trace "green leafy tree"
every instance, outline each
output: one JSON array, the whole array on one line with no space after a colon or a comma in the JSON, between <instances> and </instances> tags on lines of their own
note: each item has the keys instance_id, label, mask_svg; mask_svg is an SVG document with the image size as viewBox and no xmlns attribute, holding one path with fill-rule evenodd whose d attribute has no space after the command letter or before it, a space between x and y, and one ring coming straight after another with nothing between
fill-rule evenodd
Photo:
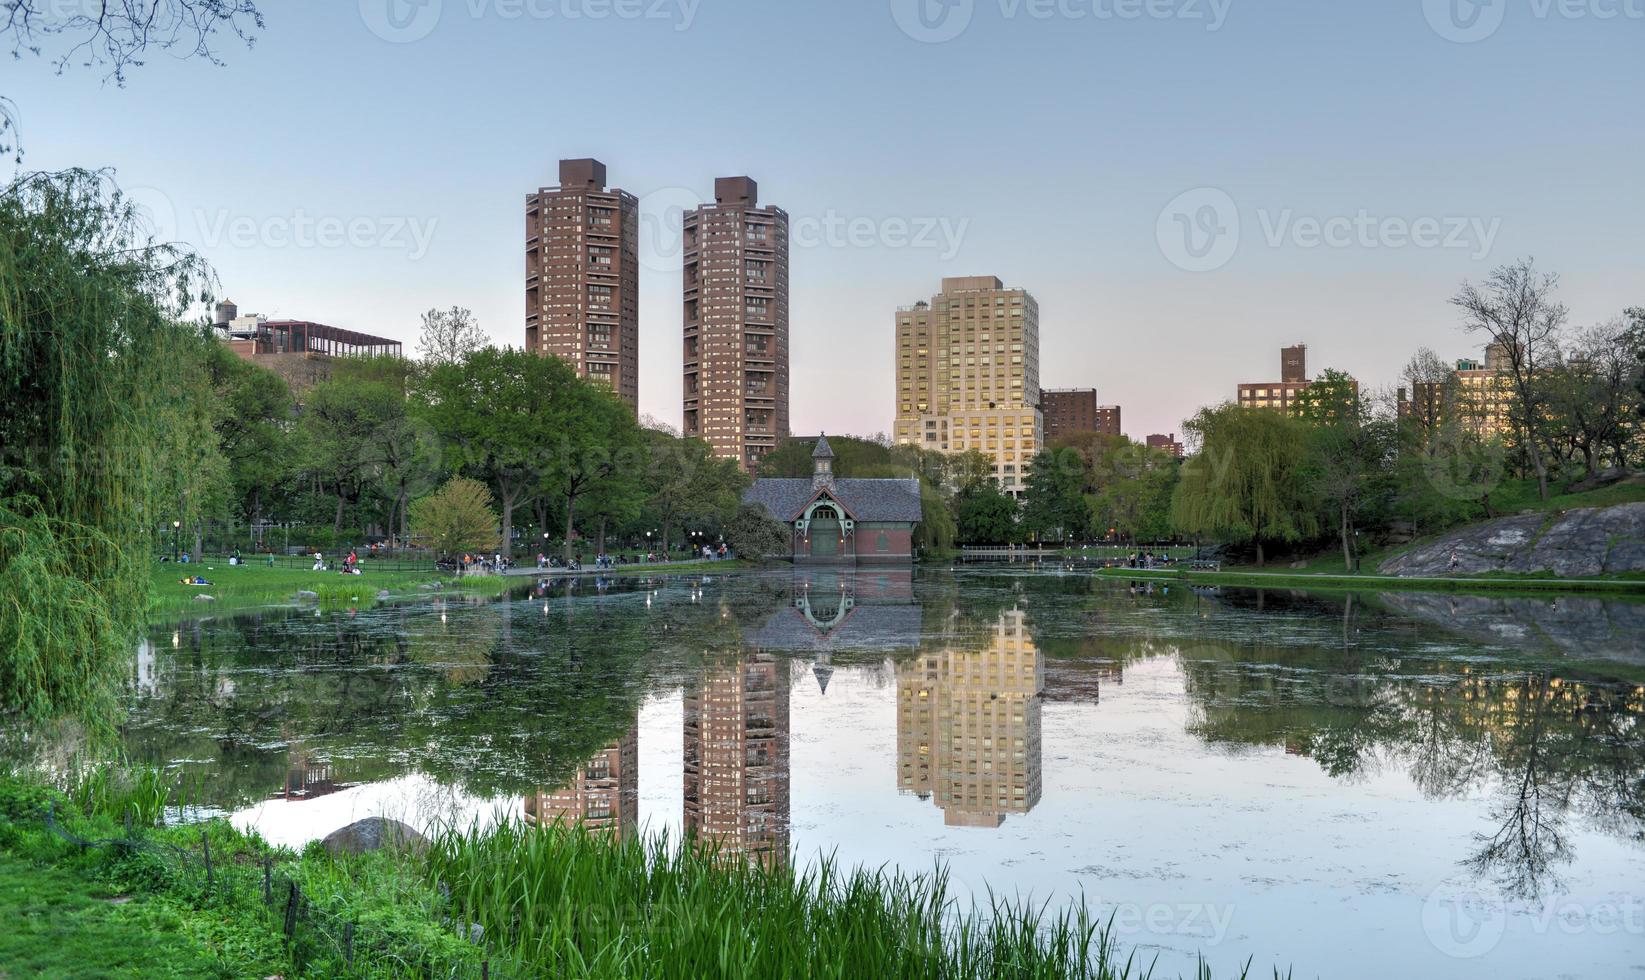
<instances>
[{"instance_id":1,"label":"green leafy tree","mask_svg":"<svg viewBox=\"0 0 1645 980\"><path fill-rule=\"evenodd\" d=\"M561 502L565 519L563 555L568 561L573 553L573 537L580 503L596 500L601 493L612 491L613 485L633 480L646 460L639 427L632 412L609 391L576 378L563 392L564 404L559 407L570 419L565 426L548 432L546 452L538 457L543 461L542 485ZM525 353L526 358L538 361L558 360Z\"/></svg>"},{"instance_id":2,"label":"green leafy tree","mask_svg":"<svg viewBox=\"0 0 1645 980\"><path fill-rule=\"evenodd\" d=\"M227 463L236 506L249 521L260 520L272 492L287 480L294 469L292 427L294 402L290 388L277 374L237 356L227 345L212 340L206 346L206 360L218 410L214 422L218 446Z\"/></svg>"},{"instance_id":3,"label":"green leafy tree","mask_svg":"<svg viewBox=\"0 0 1645 980\"><path fill-rule=\"evenodd\" d=\"M1083 458L1074 450L1048 448L1036 454L1031 461L1026 479L1026 489L1022 520L1025 529L1040 536L1066 542L1084 536L1088 530L1089 511L1084 498L1085 468Z\"/></svg>"},{"instance_id":4,"label":"green leafy tree","mask_svg":"<svg viewBox=\"0 0 1645 980\"><path fill-rule=\"evenodd\" d=\"M1017 501L1005 493L991 480L985 480L959 492L954 499L953 508L958 541L967 544L1007 544L1017 542L1020 538L1019 517L1021 508Z\"/></svg>"},{"instance_id":5,"label":"green leafy tree","mask_svg":"<svg viewBox=\"0 0 1645 980\"><path fill-rule=\"evenodd\" d=\"M912 543L922 557L929 559L940 559L952 553L956 535L956 524L950 507L940 491L923 478L920 482L921 510L921 522L915 530Z\"/></svg>"},{"instance_id":6,"label":"green leafy tree","mask_svg":"<svg viewBox=\"0 0 1645 980\"><path fill-rule=\"evenodd\" d=\"M519 350L483 348L456 362L437 364L418 377L416 411L438 437L445 469L485 481L492 488L501 518L503 553L511 555L515 512L540 493L563 494L566 469L576 469L586 449L607 439L608 416L597 413L593 390L564 361ZM573 480L572 501L591 488L589 480ZM566 514L567 556L573 515Z\"/></svg>"},{"instance_id":7,"label":"green leafy tree","mask_svg":"<svg viewBox=\"0 0 1645 980\"><path fill-rule=\"evenodd\" d=\"M662 430L648 429L641 433L647 450L643 478L644 512L660 531L664 546L672 539L673 531L683 523L693 521L725 521L738 512L741 492L747 485L747 478L740 473L735 460L716 458L707 443L700 439L677 437Z\"/></svg>"},{"instance_id":8,"label":"green leafy tree","mask_svg":"<svg viewBox=\"0 0 1645 980\"><path fill-rule=\"evenodd\" d=\"M1362 417L1357 413L1350 415L1333 414L1311 428L1299 474L1308 493L1314 497L1336 527L1347 571L1356 569L1358 530L1366 511L1380 509L1389 496L1397 435L1392 420Z\"/></svg>"},{"instance_id":9,"label":"green leafy tree","mask_svg":"<svg viewBox=\"0 0 1645 980\"><path fill-rule=\"evenodd\" d=\"M314 386L305 394L299 425L306 451L307 467L319 483L330 488L334 497L333 532L341 534L348 503L375 489L391 459L400 464L399 446L410 426L403 391L393 384L351 377L344 373Z\"/></svg>"},{"instance_id":10,"label":"green leafy tree","mask_svg":"<svg viewBox=\"0 0 1645 980\"><path fill-rule=\"evenodd\" d=\"M418 499L411 506L411 527L414 534L439 555L448 556L472 552L485 553L499 547L498 518L489 489L479 481L462 477L453 477L433 493Z\"/></svg>"},{"instance_id":11,"label":"green leafy tree","mask_svg":"<svg viewBox=\"0 0 1645 980\"><path fill-rule=\"evenodd\" d=\"M1344 423L1358 418L1361 412L1361 402L1358 383L1347 373L1334 369L1326 369L1320 377L1297 393L1293 408L1293 414L1304 421L1319 425Z\"/></svg>"},{"instance_id":12,"label":"green leafy tree","mask_svg":"<svg viewBox=\"0 0 1645 980\"><path fill-rule=\"evenodd\" d=\"M120 668L147 602L149 550L163 513L163 464L150 451L179 415L171 410L166 344L185 305L201 295L209 275L194 257L145 236L139 214L102 173L71 172L25 175L0 191L0 512L0 636L6 637L0 661L0 714L40 721L73 712L95 730L108 730Z\"/></svg>"},{"instance_id":13,"label":"green leafy tree","mask_svg":"<svg viewBox=\"0 0 1645 980\"><path fill-rule=\"evenodd\" d=\"M1146 446L1121 437L1104 447L1090 468L1096 490L1088 496L1094 530L1099 534L1111 534L1132 541L1159 541L1174 536L1170 519L1170 504L1179 473L1179 461L1168 451Z\"/></svg>"},{"instance_id":14,"label":"green leafy tree","mask_svg":"<svg viewBox=\"0 0 1645 980\"><path fill-rule=\"evenodd\" d=\"M1317 523L1311 502L1307 499L1298 470L1306 448L1308 428L1303 422L1277 412L1225 404L1203 409L1185 424L1185 431L1200 444L1198 453L1184 464L1172 501L1172 524L1180 534L1255 545L1258 565L1264 563L1266 543L1293 542L1316 533Z\"/></svg>"},{"instance_id":15,"label":"green leafy tree","mask_svg":"<svg viewBox=\"0 0 1645 980\"><path fill-rule=\"evenodd\" d=\"M770 517L762 506L745 502L739 506L726 528L727 543L738 557L758 561L789 557L792 549L791 532L787 526Z\"/></svg>"}]
</instances>

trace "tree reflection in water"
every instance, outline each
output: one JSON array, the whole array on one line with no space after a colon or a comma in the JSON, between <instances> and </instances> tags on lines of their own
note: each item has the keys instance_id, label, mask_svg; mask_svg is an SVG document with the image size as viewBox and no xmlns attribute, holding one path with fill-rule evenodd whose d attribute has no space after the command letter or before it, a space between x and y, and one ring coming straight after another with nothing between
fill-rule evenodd
<instances>
[{"instance_id":1,"label":"tree reflection in water","mask_svg":"<svg viewBox=\"0 0 1645 980\"><path fill-rule=\"evenodd\" d=\"M1598 644L1641 618L1628 604L1482 603L1205 590L1017 570L903 573L771 574L556 584L511 602L486 605L428 602L345 615L282 611L231 620L156 626L136 670L124 738L128 757L182 769L221 807L418 771L473 796L522 798L568 786L580 767L633 730L640 703L648 694L703 691L704 677L759 655L801 661L791 674L836 698L826 679L836 671L856 671L867 688L903 687L927 656L988 647L1005 617L1021 616L1024 648L1036 650L1046 702L1093 701L1136 663L1165 658L1181 671L1191 734L1209 745L1237 752L1270 747L1313 760L1335 780L1357 780L1385 770L1404 773L1427 799L1489 799L1467 868L1518 895L1537 896L1572 862L1578 827L1645 842L1645 666L1629 652L1589 647L1585 658L1560 634L1538 647L1535 638L1574 618ZM1486 615L1513 645L1487 642ZM1523 628L1511 618L1526 610L1535 619Z\"/></svg>"}]
</instances>

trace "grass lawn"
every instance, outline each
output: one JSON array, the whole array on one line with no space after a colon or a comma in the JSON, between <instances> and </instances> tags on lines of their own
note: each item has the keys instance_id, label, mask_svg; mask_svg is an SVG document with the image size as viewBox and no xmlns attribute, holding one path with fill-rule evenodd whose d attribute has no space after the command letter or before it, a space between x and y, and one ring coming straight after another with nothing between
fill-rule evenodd
<instances>
[{"instance_id":1,"label":"grass lawn","mask_svg":"<svg viewBox=\"0 0 1645 980\"><path fill-rule=\"evenodd\" d=\"M8 924L0 933L0 977L128 977L132 978L213 977L233 974L227 963L200 939L189 910L152 895L123 895L97 880L59 866L38 864L18 856L0 853L0 920Z\"/></svg>"},{"instance_id":2,"label":"grass lawn","mask_svg":"<svg viewBox=\"0 0 1645 980\"><path fill-rule=\"evenodd\" d=\"M295 603L300 590L316 592L322 604L330 606L371 605L379 591L401 594L415 591L422 585L436 582L465 591L504 591L506 581L488 577L456 578L433 570L375 571L365 562L361 576L347 576L333 572L315 572L305 568L273 567L254 562L230 567L225 560L185 564L155 562L151 569L150 613L216 612ZM185 575L205 577L211 585L183 585L179 580ZM197 594L213 595L215 601L208 603L194 599Z\"/></svg>"},{"instance_id":3,"label":"grass lawn","mask_svg":"<svg viewBox=\"0 0 1645 980\"><path fill-rule=\"evenodd\" d=\"M229 566L225 560L184 564L155 562L151 568L150 613L164 615L219 613L296 603L299 590L317 592L319 605L333 609L374 605L378 593L385 590L394 596L421 594L425 585L439 583L442 589L470 595L501 596L512 589L523 588L536 576L568 575L564 570L524 568L532 574L456 577L432 570L373 570L369 561L363 562L360 577L281 566L271 568L252 559L247 565ZM729 572L751 567L753 563L735 559L655 565L633 564L597 572L586 566L580 577L616 577L682 573ZM184 585L179 580L186 574L206 578L211 585ZM213 602L196 601L198 593L213 596Z\"/></svg>"},{"instance_id":4,"label":"grass lawn","mask_svg":"<svg viewBox=\"0 0 1645 980\"><path fill-rule=\"evenodd\" d=\"M334 860L322 848L274 849L222 822L154 829L156 779L106 767L95 792L53 790L27 776L0 777L0 974L5 977L444 977L449 978L644 977L662 980L936 976L967 980L1007 976L1142 980L1153 973L1115 945L1102 921L1078 900L1063 911L998 899L968 909L951 904L946 875L842 868L826 861L810 870L764 865L663 839L621 838L577 828L506 822L492 830L438 833L424 854L388 851ZM45 828L41 812L50 800L68 831L103 844L84 851ZM210 877L203 870L206 839L214 859Z\"/></svg>"}]
</instances>

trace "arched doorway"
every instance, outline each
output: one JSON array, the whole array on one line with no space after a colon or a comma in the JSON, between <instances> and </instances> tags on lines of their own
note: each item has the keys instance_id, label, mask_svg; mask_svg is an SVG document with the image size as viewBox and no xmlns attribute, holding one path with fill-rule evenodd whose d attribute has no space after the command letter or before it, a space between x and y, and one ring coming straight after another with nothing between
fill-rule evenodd
<instances>
[{"instance_id":1,"label":"arched doorway","mask_svg":"<svg viewBox=\"0 0 1645 980\"><path fill-rule=\"evenodd\" d=\"M842 532L839 511L832 505L822 502L812 509L808 526L810 541L810 554L814 557L833 557L839 555Z\"/></svg>"}]
</instances>

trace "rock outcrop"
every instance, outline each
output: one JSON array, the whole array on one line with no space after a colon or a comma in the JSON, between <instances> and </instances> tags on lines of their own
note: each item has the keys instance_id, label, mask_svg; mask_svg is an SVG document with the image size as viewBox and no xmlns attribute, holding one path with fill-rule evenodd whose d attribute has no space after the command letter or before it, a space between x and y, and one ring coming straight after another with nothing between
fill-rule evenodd
<instances>
[{"instance_id":1,"label":"rock outcrop","mask_svg":"<svg viewBox=\"0 0 1645 980\"><path fill-rule=\"evenodd\" d=\"M1402 577L1437 576L1494 572L1545 574L1554 577L1581 577L1645 570L1645 503L1631 503L1611 507L1578 509L1551 516L1538 513L1505 517L1457 530L1383 561L1378 571ZM1454 570L1450 564L1453 552L1458 559Z\"/></svg>"},{"instance_id":2,"label":"rock outcrop","mask_svg":"<svg viewBox=\"0 0 1645 980\"><path fill-rule=\"evenodd\" d=\"M1579 660L1617 660L1645 665L1645 603L1567 595L1547 597L1496 597L1415 592L1381 593L1379 601L1398 613L1493 647L1557 654Z\"/></svg>"},{"instance_id":3,"label":"rock outcrop","mask_svg":"<svg viewBox=\"0 0 1645 980\"><path fill-rule=\"evenodd\" d=\"M413 828L402 822L384 817L374 817L360 820L334 831L322 840L322 844L328 853L335 857L360 854L384 848L405 849L419 851L427 848L427 840Z\"/></svg>"}]
</instances>

